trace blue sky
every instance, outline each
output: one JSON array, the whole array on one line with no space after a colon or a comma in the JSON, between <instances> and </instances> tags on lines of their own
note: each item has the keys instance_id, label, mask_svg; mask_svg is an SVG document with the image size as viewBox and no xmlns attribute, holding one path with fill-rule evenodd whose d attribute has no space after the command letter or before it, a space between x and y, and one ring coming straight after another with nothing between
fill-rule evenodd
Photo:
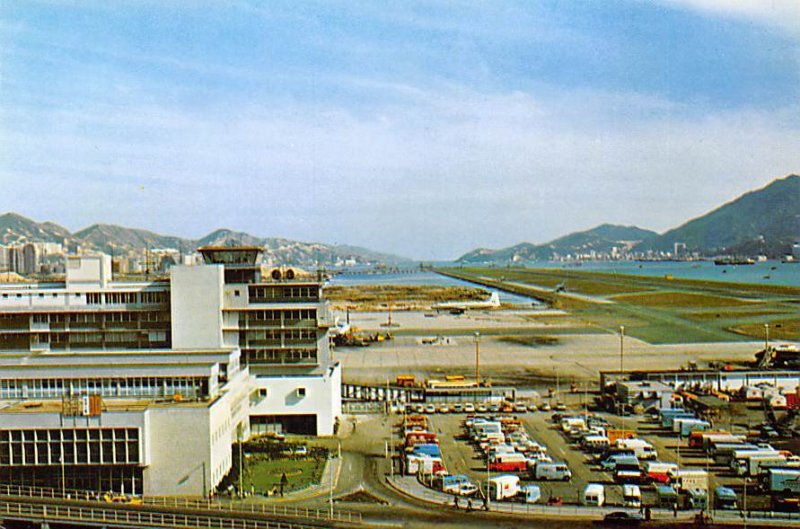
<instances>
[{"instance_id":1,"label":"blue sky","mask_svg":"<svg viewBox=\"0 0 800 529\"><path fill-rule=\"evenodd\" d=\"M793 0L707 0L531 2L93 2L0 2L0 211L15 211L39 220L53 220L75 230L100 221L195 238L219 227L303 240L360 245L422 259L451 259L476 247L501 247L524 241L541 242L608 221L663 231L800 167L800 5Z\"/></svg>"}]
</instances>

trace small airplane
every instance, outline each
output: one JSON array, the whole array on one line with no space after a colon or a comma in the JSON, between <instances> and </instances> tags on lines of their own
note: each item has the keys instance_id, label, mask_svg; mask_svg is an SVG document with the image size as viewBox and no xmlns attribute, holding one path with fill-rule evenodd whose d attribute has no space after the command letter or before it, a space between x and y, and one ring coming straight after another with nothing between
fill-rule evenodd
<instances>
[{"instance_id":1,"label":"small airplane","mask_svg":"<svg viewBox=\"0 0 800 529\"><path fill-rule=\"evenodd\" d=\"M498 292L493 292L488 300L484 301L461 301L443 302L432 305L432 308L438 312L439 311L444 310L456 315L461 314L469 310L475 310L495 308L500 307L500 300Z\"/></svg>"}]
</instances>

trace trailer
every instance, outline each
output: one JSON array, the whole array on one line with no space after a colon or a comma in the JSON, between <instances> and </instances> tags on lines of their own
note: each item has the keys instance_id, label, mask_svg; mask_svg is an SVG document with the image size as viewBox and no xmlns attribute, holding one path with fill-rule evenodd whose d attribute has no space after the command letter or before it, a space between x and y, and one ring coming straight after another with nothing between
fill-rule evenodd
<instances>
[{"instance_id":1,"label":"trailer","mask_svg":"<svg viewBox=\"0 0 800 529\"><path fill-rule=\"evenodd\" d=\"M652 461L646 463L644 470L649 479L656 483L667 484L671 480L667 472L672 471L679 469L677 463L666 462Z\"/></svg>"},{"instance_id":2,"label":"trailer","mask_svg":"<svg viewBox=\"0 0 800 529\"><path fill-rule=\"evenodd\" d=\"M737 451L733 453L729 466L733 472L740 476L751 475L750 471L751 465L751 460L755 460L767 458L774 459L783 457L785 459L779 451L775 450L757 450L751 451L747 450L741 452ZM756 474L752 474L757 476L757 466L756 469Z\"/></svg>"},{"instance_id":3,"label":"trailer","mask_svg":"<svg viewBox=\"0 0 800 529\"><path fill-rule=\"evenodd\" d=\"M668 471L668 476L672 485L679 491L687 491L691 489L700 489L707 490L709 482L708 478L708 474L705 470L693 469L677 469Z\"/></svg>"},{"instance_id":4,"label":"trailer","mask_svg":"<svg viewBox=\"0 0 800 529\"><path fill-rule=\"evenodd\" d=\"M528 461L524 454L516 452L512 452L510 453L497 453L489 460L489 469L493 471L516 472L521 472L527 470Z\"/></svg>"},{"instance_id":5,"label":"trailer","mask_svg":"<svg viewBox=\"0 0 800 529\"><path fill-rule=\"evenodd\" d=\"M514 497L520 492L520 478L515 475L501 475L488 479L487 488L490 498L495 501L500 501Z\"/></svg>"},{"instance_id":6,"label":"trailer","mask_svg":"<svg viewBox=\"0 0 800 529\"><path fill-rule=\"evenodd\" d=\"M791 495L800 493L800 469L794 468L768 468L762 479L762 485L764 490L772 494L778 494Z\"/></svg>"}]
</instances>

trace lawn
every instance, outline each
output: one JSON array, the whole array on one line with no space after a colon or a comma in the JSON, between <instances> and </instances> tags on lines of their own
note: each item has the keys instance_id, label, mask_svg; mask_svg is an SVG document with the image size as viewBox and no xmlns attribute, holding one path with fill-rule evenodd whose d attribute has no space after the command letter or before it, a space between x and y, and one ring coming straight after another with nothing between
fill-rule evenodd
<instances>
[{"instance_id":1,"label":"lawn","mask_svg":"<svg viewBox=\"0 0 800 529\"><path fill-rule=\"evenodd\" d=\"M325 459L305 458L290 458L268 459L266 455L254 454L247 458L243 482L244 491L254 488L257 493L265 493L275 488L279 489L282 476L285 472L288 481L283 491L286 492L303 489L320 481L325 465Z\"/></svg>"},{"instance_id":2,"label":"lawn","mask_svg":"<svg viewBox=\"0 0 800 529\"><path fill-rule=\"evenodd\" d=\"M800 319L787 319L769 322L769 335L771 339L777 340L800 341ZM763 339L765 335L764 323L748 323L734 326L730 328L731 331L758 339Z\"/></svg>"},{"instance_id":3,"label":"lawn","mask_svg":"<svg viewBox=\"0 0 800 529\"><path fill-rule=\"evenodd\" d=\"M685 292L656 292L652 293L621 295L613 297L615 301L650 307L676 308L699 307L724 307L748 305L754 303L736 298Z\"/></svg>"}]
</instances>

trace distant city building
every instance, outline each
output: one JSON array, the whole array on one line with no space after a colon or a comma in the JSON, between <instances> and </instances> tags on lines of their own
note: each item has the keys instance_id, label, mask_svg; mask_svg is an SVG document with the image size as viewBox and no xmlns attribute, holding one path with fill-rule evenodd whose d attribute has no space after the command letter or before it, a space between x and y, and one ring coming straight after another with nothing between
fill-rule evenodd
<instances>
[{"instance_id":1,"label":"distant city building","mask_svg":"<svg viewBox=\"0 0 800 529\"><path fill-rule=\"evenodd\" d=\"M217 486L232 466L232 442L258 432L279 431L330 436L341 410L341 368L330 359L327 335L328 317L319 282L295 276L294 270L279 269L262 278L259 248L203 248L201 266L172 266L169 279L132 282L112 281L112 261L108 255L68 256L64 282L10 284L0 285L0 481L17 484L165 495L205 494Z\"/></svg>"}]
</instances>

